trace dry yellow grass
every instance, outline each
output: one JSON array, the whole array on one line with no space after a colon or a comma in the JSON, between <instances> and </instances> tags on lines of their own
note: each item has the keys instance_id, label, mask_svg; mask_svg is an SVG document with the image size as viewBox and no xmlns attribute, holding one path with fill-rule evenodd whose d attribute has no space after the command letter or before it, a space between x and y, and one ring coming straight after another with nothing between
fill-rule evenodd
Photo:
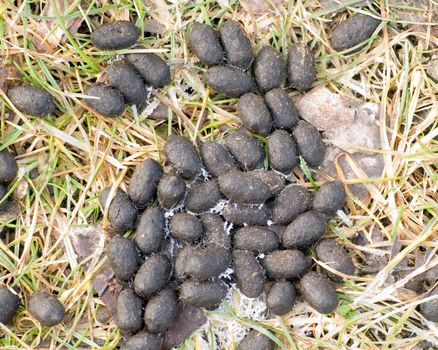
<instances>
[{"instance_id":1,"label":"dry yellow grass","mask_svg":"<svg viewBox=\"0 0 438 350\"><path fill-rule=\"evenodd\" d=\"M98 237L95 252L84 260L79 260L73 248L75 234L92 226L101 219L98 197L101 190L109 184L127 185L133 167L147 157L163 161L162 150L167 133L181 133L194 140L221 136L227 129L239 126L234 99L221 100L212 95L202 81L203 67L198 64L185 43L185 30L196 20L217 25L229 17L241 21L257 51L262 44L271 44L284 53L292 43L306 41L315 48L318 67L318 85L324 84L331 90L351 99L381 104L381 137L385 168L384 180L371 182L361 174L359 182L367 183L372 193L368 201L359 202L349 201L353 226L347 227L340 221L334 223L333 236L340 237L349 248L355 250L357 266L366 252L380 253L388 259L387 265L377 274L350 279L338 288L341 299L340 310L331 316L319 315L300 302L288 316L253 323L244 317L260 311L260 306L237 296L223 312L211 313L209 326L189 338L180 349L209 349L220 340L232 347L235 340L230 330L246 325L270 331L285 349L424 349L438 347L438 325L426 321L416 310L422 296L401 287L406 279L396 283L384 283L396 266L406 260L414 264L420 249L427 249L431 254L427 263L411 273L410 278L438 264L436 241L438 237L437 210L438 121L437 84L425 74L425 65L434 54L438 54L438 38L433 30L433 9L438 6L434 0L429 0L429 7L410 11L430 11L427 23L411 23L406 28L396 13L397 8L383 0L374 2L371 10L350 8L347 12L336 15L322 8L317 0L268 2L262 15L251 13L246 1L181 1L147 0L148 8L139 0L102 1L4 0L0 2L0 134L1 148L8 147L17 153L21 172L12 186L20 203L20 213L16 220L4 223L8 228L5 240L0 240L0 282L19 288L23 304L33 290L44 289L56 294L67 308L68 316L62 325L50 329L42 328L22 306L12 326L0 325L0 349L113 349L120 337L113 324L99 323L97 314L102 302L94 294L89 282L104 262L104 237L99 227L93 233ZM141 38L146 51L159 52L171 65L175 82L155 95L174 111L173 125L148 119L147 114L128 108L123 118L108 119L95 115L80 98L84 87L94 81L104 81L107 61L117 53L101 53L91 46L87 32L100 23L118 19L132 20L142 28L145 18L153 18L164 27L165 36ZM329 46L330 28L351 13L371 11L374 16L383 19L379 33L355 54L344 56L333 51ZM58 109L58 117L42 120L23 115L10 104L3 89L6 72L8 85L23 80L42 87L53 93ZM370 237L373 228L380 228L383 239L368 247L357 247L352 240L360 230ZM82 26L76 35L68 35L67 29L82 21ZM31 180L30 171L38 169L38 177Z\"/></svg>"}]
</instances>

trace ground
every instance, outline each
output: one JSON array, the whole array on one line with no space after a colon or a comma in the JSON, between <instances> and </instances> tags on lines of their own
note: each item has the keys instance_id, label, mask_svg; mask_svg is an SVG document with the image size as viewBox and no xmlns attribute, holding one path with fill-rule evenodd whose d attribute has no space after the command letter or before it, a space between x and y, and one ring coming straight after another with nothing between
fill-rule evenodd
<instances>
[{"instance_id":1,"label":"ground","mask_svg":"<svg viewBox=\"0 0 438 350\"><path fill-rule=\"evenodd\" d=\"M271 44L285 55L288 47L298 42L308 42L315 51L318 70L318 85L355 102L379 104L380 149L366 151L384 156L384 175L369 179L363 172L347 184L367 184L369 196L359 199L351 194L348 201L348 220L333 220L327 235L336 237L353 252L358 270L363 267L370 252L381 264L374 273L357 275L337 287L341 302L337 313L321 316L301 301L287 317L254 322L240 316L256 316L261 306L237 296L220 312L208 313L210 322L206 328L193 334L179 349L208 349L219 343L233 349L236 340L230 331L244 325L271 332L283 349L426 349L438 346L438 328L419 314L416 308L423 296L407 289L393 277L394 270L410 266L411 277L437 265L436 248L437 228L437 149L437 84L426 75L426 64L438 51L438 38L436 34L436 4L433 0L416 2L374 1L369 7L325 8L316 0L299 1L188 1L138 0L100 1L47 0L23 1L3 0L0 4L0 133L1 149L8 148L16 154L20 170L10 189L19 207L19 215L11 206L9 216L2 215L4 239L0 241L0 281L18 289L24 306L29 294L38 289L48 290L58 296L68 313L65 323L53 328L42 328L22 306L12 325L0 325L0 349L113 349L120 339L119 331L101 314L103 304L89 282L105 262L104 243L107 238L101 225L102 217L98 199L100 191L109 184L127 185L133 166L147 158L163 161L163 146L168 133L181 133L192 139L218 138L229 129L241 125L236 113L236 99L221 99L208 91L202 80L203 66L199 65L186 46L186 29L196 20L217 26L229 17L241 21L256 51L264 44ZM85 105L81 95L86 84L105 81L105 68L110 60L128 51L102 52L90 45L89 33L98 25L117 19L130 20L147 32L139 39L148 51L160 53L170 63L174 79L173 84L156 93L151 107L142 112L128 107L122 118L111 119L98 116ZM364 10L383 20L378 32L354 54L344 55L332 50L329 43L331 29L346 17ZM6 99L6 88L23 80L46 89L55 97L57 108L56 116L40 119L21 114ZM173 110L172 124L147 118L159 99ZM355 239L360 231L373 239L370 246L360 246ZM298 180L309 187L302 175Z\"/></svg>"}]
</instances>

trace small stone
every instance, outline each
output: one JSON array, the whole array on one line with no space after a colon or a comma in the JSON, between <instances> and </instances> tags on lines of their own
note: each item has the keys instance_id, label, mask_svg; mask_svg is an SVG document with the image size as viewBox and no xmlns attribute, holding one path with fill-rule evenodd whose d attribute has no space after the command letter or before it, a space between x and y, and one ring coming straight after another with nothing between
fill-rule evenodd
<instances>
[{"instance_id":1,"label":"small stone","mask_svg":"<svg viewBox=\"0 0 438 350\"><path fill-rule=\"evenodd\" d=\"M188 44L190 48L194 52L201 62L209 66L220 65L223 63L224 57L224 51L220 43L218 34L213 27L197 22L195 22L192 26L191 30L188 36Z\"/></svg>"},{"instance_id":2,"label":"small stone","mask_svg":"<svg viewBox=\"0 0 438 350\"><path fill-rule=\"evenodd\" d=\"M132 230L135 226L137 219L137 211L131 200L128 195L120 189L117 189L117 191L109 206L108 213L108 217L112 227L118 232L122 232ZM109 194L111 190L111 187L107 187L102 191L100 199L100 204L103 212L104 208L105 209Z\"/></svg>"},{"instance_id":3,"label":"small stone","mask_svg":"<svg viewBox=\"0 0 438 350\"><path fill-rule=\"evenodd\" d=\"M368 15L360 14L358 15L349 17L334 28L332 32L331 45L336 51L343 51L356 46L370 38L379 25L381 21Z\"/></svg>"},{"instance_id":4,"label":"small stone","mask_svg":"<svg viewBox=\"0 0 438 350\"><path fill-rule=\"evenodd\" d=\"M24 84L11 88L8 92L8 96L11 101L20 112L32 115L38 117L43 117L52 113L55 111L55 106L53 98L48 92L38 87L25 84Z\"/></svg>"},{"instance_id":5,"label":"small stone","mask_svg":"<svg viewBox=\"0 0 438 350\"><path fill-rule=\"evenodd\" d=\"M327 314L333 312L337 307L339 300L335 289L328 279L316 272L311 271L306 274L302 278L300 282L300 289L303 296L307 303L314 309L318 312L323 314Z\"/></svg>"},{"instance_id":6,"label":"small stone","mask_svg":"<svg viewBox=\"0 0 438 350\"><path fill-rule=\"evenodd\" d=\"M296 293L295 287L291 282L287 281L279 281L273 283L268 292L266 298L266 304L270 312L275 315L284 315L291 311L295 303Z\"/></svg>"},{"instance_id":7,"label":"small stone","mask_svg":"<svg viewBox=\"0 0 438 350\"><path fill-rule=\"evenodd\" d=\"M275 280L289 279L301 276L305 273L309 266L309 260L304 254L297 250L291 250L279 250L268 253L262 261L262 265L264 268L268 277Z\"/></svg>"},{"instance_id":8,"label":"small stone","mask_svg":"<svg viewBox=\"0 0 438 350\"><path fill-rule=\"evenodd\" d=\"M200 238L203 232L202 223L193 215L185 212L181 212L176 214L171 218L170 223L170 231L173 237L177 239L182 240L188 242L192 242Z\"/></svg>"},{"instance_id":9,"label":"small stone","mask_svg":"<svg viewBox=\"0 0 438 350\"><path fill-rule=\"evenodd\" d=\"M142 328L143 322L142 318L143 308L142 302L141 298L136 295L131 289L123 289L118 296L117 301L117 305L116 322L118 327L123 333L128 334L134 334Z\"/></svg>"},{"instance_id":10,"label":"small stone","mask_svg":"<svg viewBox=\"0 0 438 350\"><path fill-rule=\"evenodd\" d=\"M161 88L166 86L170 84L171 80L171 75L170 68L166 61L161 58L161 57L154 53L132 53L125 56L126 60L132 65L148 84L155 88Z\"/></svg>"},{"instance_id":11,"label":"small stone","mask_svg":"<svg viewBox=\"0 0 438 350\"><path fill-rule=\"evenodd\" d=\"M268 45L264 45L261 49L257 55L254 62L254 72L255 76L259 89L263 92L269 91L276 88L280 87L285 77L285 65L283 59L278 51Z\"/></svg>"},{"instance_id":12,"label":"small stone","mask_svg":"<svg viewBox=\"0 0 438 350\"><path fill-rule=\"evenodd\" d=\"M135 241L138 247L144 254L148 255L158 251L162 246L165 236L164 232L165 224L164 214L162 210L158 207L152 207L145 210L140 217L137 227L135 235Z\"/></svg>"},{"instance_id":13,"label":"small stone","mask_svg":"<svg viewBox=\"0 0 438 350\"><path fill-rule=\"evenodd\" d=\"M337 211L341 209L345 204L346 194L342 182L338 180L329 182L325 182L318 190L315 194L313 201L313 208L314 210L322 212L328 216L331 217L335 215Z\"/></svg>"},{"instance_id":14,"label":"small stone","mask_svg":"<svg viewBox=\"0 0 438 350\"><path fill-rule=\"evenodd\" d=\"M201 149L201 154L203 162L208 171L212 176L217 178L221 175L234 170L238 170L238 166L234 161L230 153L224 146L217 142L208 140L202 144Z\"/></svg>"},{"instance_id":15,"label":"small stone","mask_svg":"<svg viewBox=\"0 0 438 350\"><path fill-rule=\"evenodd\" d=\"M192 184L188 192L186 200L186 210L198 214L206 212L215 206L222 197L217 181L213 180L211 181L198 181Z\"/></svg>"},{"instance_id":16,"label":"small stone","mask_svg":"<svg viewBox=\"0 0 438 350\"><path fill-rule=\"evenodd\" d=\"M108 85L118 90L122 95L126 103L140 106L147 102L148 92L146 86L143 80L134 68L130 64L124 63L113 63L108 68L107 73Z\"/></svg>"},{"instance_id":17,"label":"small stone","mask_svg":"<svg viewBox=\"0 0 438 350\"><path fill-rule=\"evenodd\" d=\"M17 174L18 170L18 166L14 156L6 149L4 149L0 151L0 183L7 183L13 180Z\"/></svg>"},{"instance_id":18,"label":"small stone","mask_svg":"<svg viewBox=\"0 0 438 350\"><path fill-rule=\"evenodd\" d=\"M142 209L146 207L150 203L154 201L156 196L158 183L163 175L163 170L160 164L154 160L146 159L146 160L137 165L132 175L128 189L128 194L136 207Z\"/></svg>"},{"instance_id":19,"label":"small stone","mask_svg":"<svg viewBox=\"0 0 438 350\"><path fill-rule=\"evenodd\" d=\"M147 330L152 333L161 333L171 327L176 317L178 308L176 295L174 291L170 289L164 289L157 295L151 298L148 302L145 309L144 319Z\"/></svg>"},{"instance_id":20,"label":"small stone","mask_svg":"<svg viewBox=\"0 0 438 350\"><path fill-rule=\"evenodd\" d=\"M46 292L34 292L30 297L28 301L28 309L32 316L36 318L43 326L51 327L56 325L62 322L65 316L65 311L64 306L60 303L58 299L52 295Z\"/></svg>"},{"instance_id":21,"label":"small stone","mask_svg":"<svg viewBox=\"0 0 438 350\"><path fill-rule=\"evenodd\" d=\"M310 124L306 122L301 120L296 127L293 132L293 136L296 143L298 149L298 153L302 156L309 166L313 167L317 167L323 162L326 149L326 147L322 140L321 136L316 128Z\"/></svg>"},{"instance_id":22,"label":"small stone","mask_svg":"<svg viewBox=\"0 0 438 350\"><path fill-rule=\"evenodd\" d=\"M429 63L427 65L426 71L429 76L436 82L438 82L438 58L436 58L429 61Z\"/></svg>"},{"instance_id":23,"label":"small stone","mask_svg":"<svg viewBox=\"0 0 438 350\"><path fill-rule=\"evenodd\" d=\"M180 176L172 175L164 175L161 179L158 185L157 196L160 203L162 207L166 209L170 209L176 206L183 201L185 196L186 190L186 185L184 181Z\"/></svg>"},{"instance_id":24,"label":"small stone","mask_svg":"<svg viewBox=\"0 0 438 350\"><path fill-rule=\"evenodd\" d=\"M315 59L313 54L311 50L307 45L303 44L297 44L289 50L288 55L288 76L290 85L294 88L301 91L307 91L312 85L316 79L316 70Z\"/></svg>"},{"instance_id":25,"label":"small stone","mask_svg":"<svg viewBox=\"0 0 438 350\"><path fill-rule=\"evenodd\" d=\"M239 97L245 93L251 91L252 85L250 77L243 71L237 68L232 67L228 66L213 66L208 69L204 76L205 84L212 89L217 92L228 96L235 97Z\"/></svg>"},{"instance_id":26,"label":"small stone","mask_svg":"<svg viewBox=\"0 0 438 350\"><path fill-rule=\"evenodd\" d=\"M247 69L253 59L253 55L251 43L242 27L238 22L232 20L228 20L224 22L220 28L220 39L226 55L227 62L229 65L243 69Z\"/></svg>"},{"instance_id":27,"label":"small stone","mask_svg":"<svg viewBox=\"0 0 438 350\"><path fill-rule=\"evenodd\" d=\"M324 239L317 244L316 249L316 257L321 261L326 264L333 269L342 273L346 275L354 275L355 267L351 258L347 253L343 247L333 239ZM342 282L343 278L333 273L329 272L328 275L333 281L338 282Z\"/></svg>"},{"instance_id":28,"label":"small stone","mask_svg":"<svg viewBox=\"0 0 438 350\"><path fill-rule=\"evenodd\" d=\"M183 136L170 135L167 140L164 150L167 159L172 165L184 178L188 179L192 179L200 175L202 171L202 167L201 163L200 158L194 146L188 139Z\"/></svg>"},{"instance_id":29,"label":"small stone","mask_svg":"<svg viewBox=\"0 0 438 350\"><path fill-rule=\"evenodd\" d=\"M129 338L125 344L120 350L162 350L162 340L160 336L154 334L150 334L146 332L139 332Z\"/></svg>"},{"instance_id":30,"label":"small stone","mask_svg":"<svg viewBox=\"0 0 438 350\"><path fill-rule=\"evenodd\" d=\"M278 224L289 224L293 220L299 215L309 210L312 204L312 199L310 194L307 189L301 186L293 185L289 185L275 198L272 209L272 214L274 222Z\"/></svg>"},{"instance_id":31,"label":"small stone","mask_svg":"<svg viewBox=\"0 0 438 350\"><path fill-rule=\"evenodd\" d=\"M251 330L239 344L237 347L237 350L274 350L274 343L269 338L255 330Z\"/></svg>"},{"instance_id":32,"label":"small stone","mask_svg":"<svg viewBox=\"0 0 438 350\"><path fill-rule=\"evenodd\" d=\"M114 50L128 48L136 44L140 34L140 30L132 23L128 21L121 20L110 23L104 24L95 29L91 35L91 41L93 45L99 49L104 50Z\"/></svg>"},{"instance_id":33,"label":"small stone","mask_svg":"<svg viewBox=\"0 0 438 350\"><path fill-rule=\"evenodd\" d=\"M116 117L120 115L124 112L124 106L125 102L122 95L118 90L111 87L99 84L89 86L84 92L86 96L95 97L93 98L86 98L86 104L88 105L98 113L106 117Z\"/></svg>"},{"instance_id":34,"label":"small stone","mask_svg":"<svg viewBox=\"0 0 438 350\"><path fill-rule=\"evenodd\" d=\"M248 205L237 203L229 203L225 206L222 214L226 221L230 222L238 226L246 225L253 226L262 226L266 225L269 219L271 214L269 210L266 206L256 205Z\"/></svg>"},{"instance_id":35,"label":"small stone","mask_svg":"<svg viewBox=\"0 0 438 350\"><path fill-rule=\"evenodd\" d=\"M225 196L233 201L240 203L253 204L260 204L265 202L271 195L268 186L261 180L247 174L248 173L234 171L219 176L218 181L220 190Z\"/></svg>"},{"instance_id":36,"label":"small stone","mask_svg":"<svg viewBox=\"0 0 438 350\"><path fill-rule=\"evenodd\" d=\"M116 235L109 242L107 251L108 259L112 267L117 278L125 281L129 280L133 277L137 270L140 264L140 258L136 247L135 242L129 239Z\"/></svg>"},{"instance_id":37,"label":"small stone","mask_svg":"<svg viewBox=\"0 0 438 350\"><path fill-rule=\"evenodd\" d=\"M148 297L155 293L159 291L166 285L170 278L172 270L172 265L169 259L165 256L161 254L157 254L148 258L143 264L140 268L135 277L134 282L134 289L137 294L143 297Z\"/></svg>"},{"instance_id":38,"label":"small stone","mask_svg":"<svg viewBox=\"0 0 438 350\"><path fill-rule=\"evenodd\" d=\"M251 252L243 250L239 250L235 249L233 253L234 269L235 274L238 287L241 293L250 298L255 298L262 294L264 290L265 278L264 272L262 267L255 257Z\"/></svg>"},{"instance_id":39,"label":"small stone","mask_svg":"<svg viewBox=\"0 0 438 350\"><path fill-rule=\"evenodd\" d=\"M267 92L265 95L265 102L269 109L273 120L273 124L275 128L282 129L291 130L295 127L298 122L298 113L296 108L292 100L284 89L277 88Z\"/></svg>"},{"instance_id":40,"label":"small stone","mask_svg":"<svg viewBox=\"0 0 438 350\"><path fill-rule=\"evenodd\" d=\"M275 232L271 231L268 227L248 226L238 230L234 235L234 248L237 249L250 251L257 254L269 252L277 249L279 245L279 241L278 237Z\"/></svg>"},{"instance_id":41,"label":"small stone","mask_svg":"<svg viewBox=\"0 0 438 350\"><path fill-rule=\"evenodd\" d=\"M241 129L229 135L225 139L225 145L229 150L235 158L239 164L240 168L244 171L249 171L257 169L262 169L264 165L264 157L265 155L263 149L258 141L254 138L245 129Z\"/></svg>"},{"instance_id":42,"label":"small stone","mask_svg":"<svg viewBox=\"0 0 438 350\"><path fill-rule=\"evenodd\" d=\"M186 281L181 285L180 292L180 297L182 301L188 304L199 307L210 308L216 308L221 302L225 297L227 293L227 289L226 285L222 282L218 281L196 282L192 281Z\"/></svg>"},{"instance_id":43,"label":"small stone","mask_svg":"<svg viewBox=\"0 0 438 350\"><path fill-rule=\"evenodd\" d=\"M241 120L246 129L253 133L262 135L263 136L267 136L272 126L272 119L268 108L264 102L263 98L251 92L249 92L240 97L237 109Z\"/></svg>"},{"instance_id":44,"label":"small stone","mask_svg":"<svg viewBox=\"0 0 438 350\"><path fill-rule=\"evenodd\" d=\"M299 247L304 247L312 244L316 242L320 239L326 228L326 224L323 216L321 213L314 211L307 211L296 218L289 224L284 233L282 239L283 245L288 248Z\"/></svg>"},{"instance_id":45,"label":"small stone","mask_svg":"<svg viewBox=\"0 0 438 350\"><path fill-rule=\"evenodd\" d=\"M10 322L16 313L20 304L20 298L14 293L10 291L7 287L3 285L4 286L0 286L0 323L7 324Z\"/></svg>"},{"instance_id":46,"label":"small stone","mask_svg":"<svg viewBox=\"0 0 438 350\"><path fill-rule=\"evenodd\" d=\"M284 174L290 174L293 170L298 164L298 154L296 146L294 141L291 135L287 131L283 130L275 130L268 138L268 155L270 166L271 168Z\"/></svg>"}]
</instances>

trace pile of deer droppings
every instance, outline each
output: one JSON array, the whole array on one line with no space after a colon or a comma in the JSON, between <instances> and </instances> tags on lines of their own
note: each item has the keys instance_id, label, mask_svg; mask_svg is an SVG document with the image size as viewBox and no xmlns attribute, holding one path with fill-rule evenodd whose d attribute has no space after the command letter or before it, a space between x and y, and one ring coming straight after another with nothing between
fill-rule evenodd
<instances>
[{"instance_id":1,"label":"pile of deer droppings","mask_svg":"<svg viewBox=\"0 0 438 350\"><path fill-rule=\"evenodd\" d=\"M118 296L115 320L122 334L130 336L123 349L161 349L162 335L172 324L177 313L179 301L211 310L220 305L230 286L236 285L246 297L256 298L266 293L265 302L272 315L283 315L292 310L298 293L318 312L331 313L338 306L338 297L332 282L316 271L307 255L313 246L317 259L330 267L326 274L334 282L342 282L342 276L353 275L355 269L352 259L334 239L321 239L326 229L326 222L345 206L345 192L341 181L329 181L313 192L294 183L290 175L299 163L299 156L309 166L318 167L324 159L325 146L317 129L299 118L293 102L286 91L281 87L287 76L290 87L302 91L309 90L316 78L316 68L312 50L306 44L297 44L289 50L286 66L280 53L270 46L263 46L254 59L251 44L241 26L236 21L228 20L221 25L219 35L212 27L194 22L188 35L188 45L201 62L209 66L204 78L206 85L218 93L239 98L238 111L244 127L219 141L208 141L195 146L183 136L169 136L164 149L166 163L164 167L152 160L146 160L136 167L126 193L119 189L106 188L101 195L101 205L114 231L120 233L135 230L134 241L116 234L108 244L108 258L117 279L126 287ZM114 117L123 114L125 104L141 106L147 102L151 88L160 88L172 82L169 65L155 53L130 53L108 67L106 85L96 84L85 89L87 105L103 116ZM349 18L333 30L331 45L336 50L351 49L371 37L381 22L367 15L358 15ZM100 50L115 50L133 47L137 42L140 30L128 21L118 21L98 27L91 36L91 41ZM55 104L51 95L40 88L24 84L9 89L8 96L17 109L24 113L42 117L55 111ZM43 325L52 326L63 320L65 312L58 300L45 292L36 292L29 298L28 309ZM13 157L4 149L0 154L0 199L7 193L7 183L16 176L17 166ZM3 285L0 291L0 323L9 323L19 305L19 297ZM272 340L252 330L237 347L241 350L273 349ZM436 299L422 304L419 311L429 320L438 321ZM267 138L267 154L254 134ZM247 74L251 65L255 83ZM4 200L0 205L0 212L8 202ZM431 293L438 294L436 287Z\"/></svg>"}]
</instances>

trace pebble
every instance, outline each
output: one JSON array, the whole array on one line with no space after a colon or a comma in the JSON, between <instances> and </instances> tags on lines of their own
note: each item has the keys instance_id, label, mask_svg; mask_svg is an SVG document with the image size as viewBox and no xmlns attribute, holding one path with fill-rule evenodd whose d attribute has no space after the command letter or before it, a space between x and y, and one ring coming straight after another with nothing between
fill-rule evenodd
<instances>
[{"instance_id":1,"label":"pebble","mask_svg":"<svg viewBox=\"0 0 438 350\"><path fill-rule=\"evenodd\" d=\"M125 103L140 106L147 102L148 94L147 88L143 80L134 68L130 64L124 63L113 63L108 68L107 73L108 85L118 90L122 95L125 101Z\"/></svg>"},{"instance_id":2,"label":"pebble","mask_svg":"<svg viewBox=\"0 0 438 350\"><path fill-rule=\"evenodd\" d=\"M326 150L326 147L322 140L322 138L317 129L312 125L302 120L298 124L293 131L293 137L296 143L298 149L298 153L302 156L309 166L313 167L317 167L323 162Z\"/></svg>"},{"instance_id":3,"label":"pebble","mask_svg":"<svg viewBox=\"0 0 438 350\"><path fill-rule=\"evenodd\" d=\"M165 256L161 254L156 254L148 258L139 269L134 279L134 289L137 295L144 297L148 297L161 290L166 285L170 278L172 270L172 265L169 259Z\"/></svg>"},{"instance_id":4,"label":"pebble","mask_svg":"<svg viewBox=\"0 0 438 350\"><path fill-rule=\"evenodd\" d=\"M254 65L254 73L257 84L260 90L264 92L280 87L285 77L285 64L279 52L269 45L265 45L260 50L255 58Z\"/></svg>"},{"instance_id":5,"label":"pebble","mask_svg":"<svg viewBox=\"0 0 438 350\"><path fill-rule=\"evenodd\" d=\"M279 245L279 240L277 234L266 227L251 226L247 226L238 230L234 235L234 249L245 250L250 251L257 254L269 252L277 249Z\"/></svg>"},{"instance_id":6,"label":"pebble","mask_svg":"<svg viewBox=\"0 0 438 350\"><path fill-rule=\"evenodd\" d=\"M309 260L304 254L297 250L279 250L271 252L266 255L262 261L262 265L264 268L268 277L274 280L288 279L302 276L305 273L309 266Z\"/></svg>"},{"instance_id":7,"label":"pebble","mask_svg":"<svg viewBox=\"0 0 438 350\"><path fill-rule=\"evenodd\" d=\"M104 50L116 50L121 49L128 48L136 44L140 34L140 29L136 27L133 23L126 21L121 20L110 23L104 24L95 29L91 35L91 41L93 45L99 49Z\"/></svg>"},{"instance_id":8,"label":"pebble","mask_svg":"<svg viewBox=\"0 0 438 350\"><path fill-rule=\"evenodd\" d=\"M271 130L272 124L272 119L268 108L265 103L263 98L251 92L248 92L241 96L238 102L238 110L239 116L242 122L246 129L253 133L262 135L263 136L267 136Z\"/></svg>"},{"instance_id":9,"label":"pebble","mask_svg":"<svg viewBox=\"0 0 438 350\"><path fill-rule=\"evenodd\" d=\"M28 310L32 315L36 319L44 326L51 327L61 323L64 319L65 315L65 310L63 305L59 301L56 297L46 292L35 292L29 297L28 304Z\"/></svg>"},{"instance_id":10,"label":"pebble","mask_svg":"<svg viewBox=\"0 0 438 350\"><path fill-rule=\"evenodd\" d=\"M160 180L163 175L163 170L160 164L153 160L147 159L137 165L132 175L128 189L128 194L136 207L142 209L155 200L157 192L157 187Z\"/></svg>"},{"instance_id":11,"label":"pebble","mask_svg":"<svg viewBox=\"0 0 438 350\"><path fill-rule=\"evenodd\" d=\"M326 228L326 224L323 216L321 213L314 211L308 211L302 214L301 214L290 223L283 234L282 241L284 246L288 248L299 247L304 247L312 244L316 242L320 239Z\"/></svg>"},{"instance_id":12,"label":"pebble","mask_svg":"<svg viewBox=\"0 0 438 350\"><path fill-rule=\"evenodd\" d=\"M192 26L191 30L188 36L188 44L190 48L194 52L201 62L209 66L220 65L223 63L224 57L224 51L220 42L218 34L213 27L197 22L195 22Z\"/></svg>"},{"instance_id":13,"label":"pebble","mask_svg":"<svg viewBox=\"0 0 438 350\"><path fill-rule=\"evenodd\" d=\"M381 21L368 15L360 14L358 15L349 17L334 28L332 32L331 45L335 51L343 51L356 46L370 38L379 25Z\"/></svg>"},{"instance_id":14,"label":"pebble","mask_svg":"<svg viewBox=\"0 0 438 350\"><path fill-rule=\"evenodd\" d=\"M201 149L201 154L203 162L207 170L212 176L216 178L223 174L234 170L238 170L238 166L234 161L229 151L222 145L216 141L212 141L208 140L202 144Z\"/></svg>"},{"instance_id":15,"label":"pebble","mask_svg":"<svg viewBox=\"0 0 438 350\"><path fill-rule=\"evenodd\" d=\"M272 213L273 221L278 224L289 224L293 220L299 215L309 210L312 204L312 198L310 194L307 189L301 186L295 185L289 185L283 189L283 190L274 200L272 209Z\"/></svg>"},{"instance_id":16,"label":"pebble","mask_svg":"<svg viewBox=\"0 0 438 350\"><path fill-rule=\"evenodd\" d=\"M220 39L225 52L227 62L229 65L243 69L247 69L253 59L253 55L251 43L241 25L237 21L227 20L220 26Z\"/></svg>"},{"instance_id":17,"label":"pebble","mask_svg":"<svg viewBox=\"0 0 438 350\"><path fill-rule=\"evenodd\" d=\"M296 146L294 141L291 135L287 131L283 130L275 130L268 138L268 151L269 163L271 168L284 174L290 174L293 170L298 164L298 154Z\"/></svg>"},{"instance_id":18,"label":"pebble","mask_svg":"<svg viewBox=\"0 0 438 350\"><path fill-rule=\"evenodd\" d=\"M250 77L243 71L237 68L232 67L228 66L213 66L208 69L204 76L205 84L213 90L224 95L232 97L238 97L252 90L252 83Z\"/></svg>"},{"instance_id":19,"label":"pebble","mask_svg":"<svg viewBox=\"0 0 438 350\"><path fill-rule=\"evenodd\" d=\"M203 232L202 224L197 217L188 213L184 212L180 212L175 214L170 221L170 231L173 237L179 240L182 240L187 242L191 242L195 241L200 238Z\"/></svg>"},{"instance_id":20,"label":"pebble","mask_svg":"<svg viewBox=\"0 0 438 350\"><path fill-rule=\"evenodd\" d=\"M11 101L20 112L38 117L43 117L49 115L55 111L55 106L53 98L49 93L41 88L34 86L26 84L22 84L9 89L7 95Z\"/></svg>"},{"instance_id":21,"label":"pebble","mask_svg":"<svg viewBox=\"0 0 438 350\"><path fill-rule=\"evenodd\" d=\"M327 278L316 272L311 271L306 274L302 278L300 282L300 289L301 293L308 304L314 309L320 313L325 314L333 312L337 307L339 300L334 287Z\"/></svg>"},{"instance_id":22,"label":"pebble","mask_svg":"<svg viewBox=\"0 0 438 350\"><path fill-rule=\"evenodd\" d=\"M131 240L118 235L115 235L110 241L108 245L107 251L108 259L114 271L116 277L122 280L127 281L131 279L137 271L140 264L140 258L134 241Z\"/></svg>"},{"instance_id":23,"label":"pebble","mask_svg":"<svg viewBox=\"0 0 438 350\"><path fill-rule=\"evenodd\" d=\"M84 92L85 95L98 98L86 98L86 104L90 106L94 110L98 113L106 117L116 117L121 115L124 111L124 106L125 102L122 95L118 90L111 87L99 84L95 84L97 85L92 85L86 88Z\"/></svg>"},{"instance_id":24,"label":"pebble","mask_svg":"<svg viewBox=\"0 0 438 350\"><path fill-rule=\"evenodd\" d=\"M108 213L108 218L110 222L113 229L118 232L123 232L128 231L134 229L137 219L137 211L134 205L129 197L125 192L120 189L117 189L116 193L111 202L109 206ZM104 211L109 194L111 190L111 187L106 187L101 193L100 200L100 204L103 212Z\"/></svg>"},{"instance_id":25,"label":"pebble","mask_svg":"<svg viewBox=\"0 0 438 350\"><path fill-rule=\"evenodd\" d=\"M135 333L141 329L143 324L142 316L143 310L142 302L141 298L136 295L131 289L125 289L119 293L117 300L117 304L116 321L117 325L121 332L127 334L131 334Z\"/></svg>"},{"instance_id":26,"label":"pebble","mask_svg":"<svg viewBox=\"0 0 438 350\"><path fill-rule=\"evenodd\" d=\"M292 100L284 89L277 88L267 92L265 95L265 102L269 109L273 120L273 124L275 128L280 129L292 130L296 126L298 122L298 113L296 108Z\"/></svg>"},{"instance_id":27,"label":"pebble","mask_svg":"<svg viewBox=\"0 0 438 350\"><path fill-rule=\"evenodd\" d=\"M313 54L311 50L307 45L303 44L297 44L289 50L288 55L288 76L290 85L294 88L300 91L307 91L312 85L316 79L316 70L315 59Z\"/></svg>"},{"instance_id":28,"label":"pebble","mask_svg":"<svg viewBox=\"0 0 438 350\"><path fill-rule=\"evenodd\" d=\"M131 64L148 84L155 88L161 88L166 86L170 84L171 80L171 75L170 68L166 61L161 58L161 57L154 53L132 53L125 56L126 61Z\"/></svg>"},{"instance_id":29,"label":"pebble","mask_svg":"<svg viewBox=\"0 0 438 350\"><path fill-rule=\"evenodd\" d=\"M161 206L166 209L170 209L178 205L184 200L186 192L186 185L184 181L180 176L168 174L163 176L160 180L157 191L157 196Z\"/></svg>"},{"instance_id":30,"label":"pebble","mask_svg":"<svg viewBox=\"0 0 438 350\"><path fill-rule=\"evenodd\" d=\"M238 287L241 293L250 298L255 298L264 292L265 278L263 268L252 253L248 251L235 249L233 253L234 272Z\"/></svg>"},{"instance_id":31,"label":"pebble","mask_svg":"<svg viewBox=\"0 0 438 350\"><path fill-rule=\"evenodd\" d=\"M164 148L164 152L167 159L171 164L184 178L188 179L192 179L200 175L202 171L202 167L200 158L194 146L188 139L183 136L170 135L167 140L166 144Z\"/></svg>"},{"instance_id":32,"label":"pebble","mask_svg":"<svg viewBox=\"0 0 438 350\"><path fill-rule=\"evenodd\" d=\"M164 214L162 210L158 207L152 207L147 209L141 214L136 230L135 237L135 241L138 247L144 254L148 255L153 253L159 251L163 244L164 238L164 233L165 223Z\"/></svg>"},{"instance_id":33,"label":"pebble","mask_svg":"<svg viewBox=\"0 0 438 350\"><path fill-rule=\"evenodd\" d=\"M272 314L277 315L284 315L291 311L295 303L296 295L296 291L294 286L291 282L287 281L278 281L273 283L268 292L266 298L266 303L267 307Z\"/></svg>"}]
</instances>

